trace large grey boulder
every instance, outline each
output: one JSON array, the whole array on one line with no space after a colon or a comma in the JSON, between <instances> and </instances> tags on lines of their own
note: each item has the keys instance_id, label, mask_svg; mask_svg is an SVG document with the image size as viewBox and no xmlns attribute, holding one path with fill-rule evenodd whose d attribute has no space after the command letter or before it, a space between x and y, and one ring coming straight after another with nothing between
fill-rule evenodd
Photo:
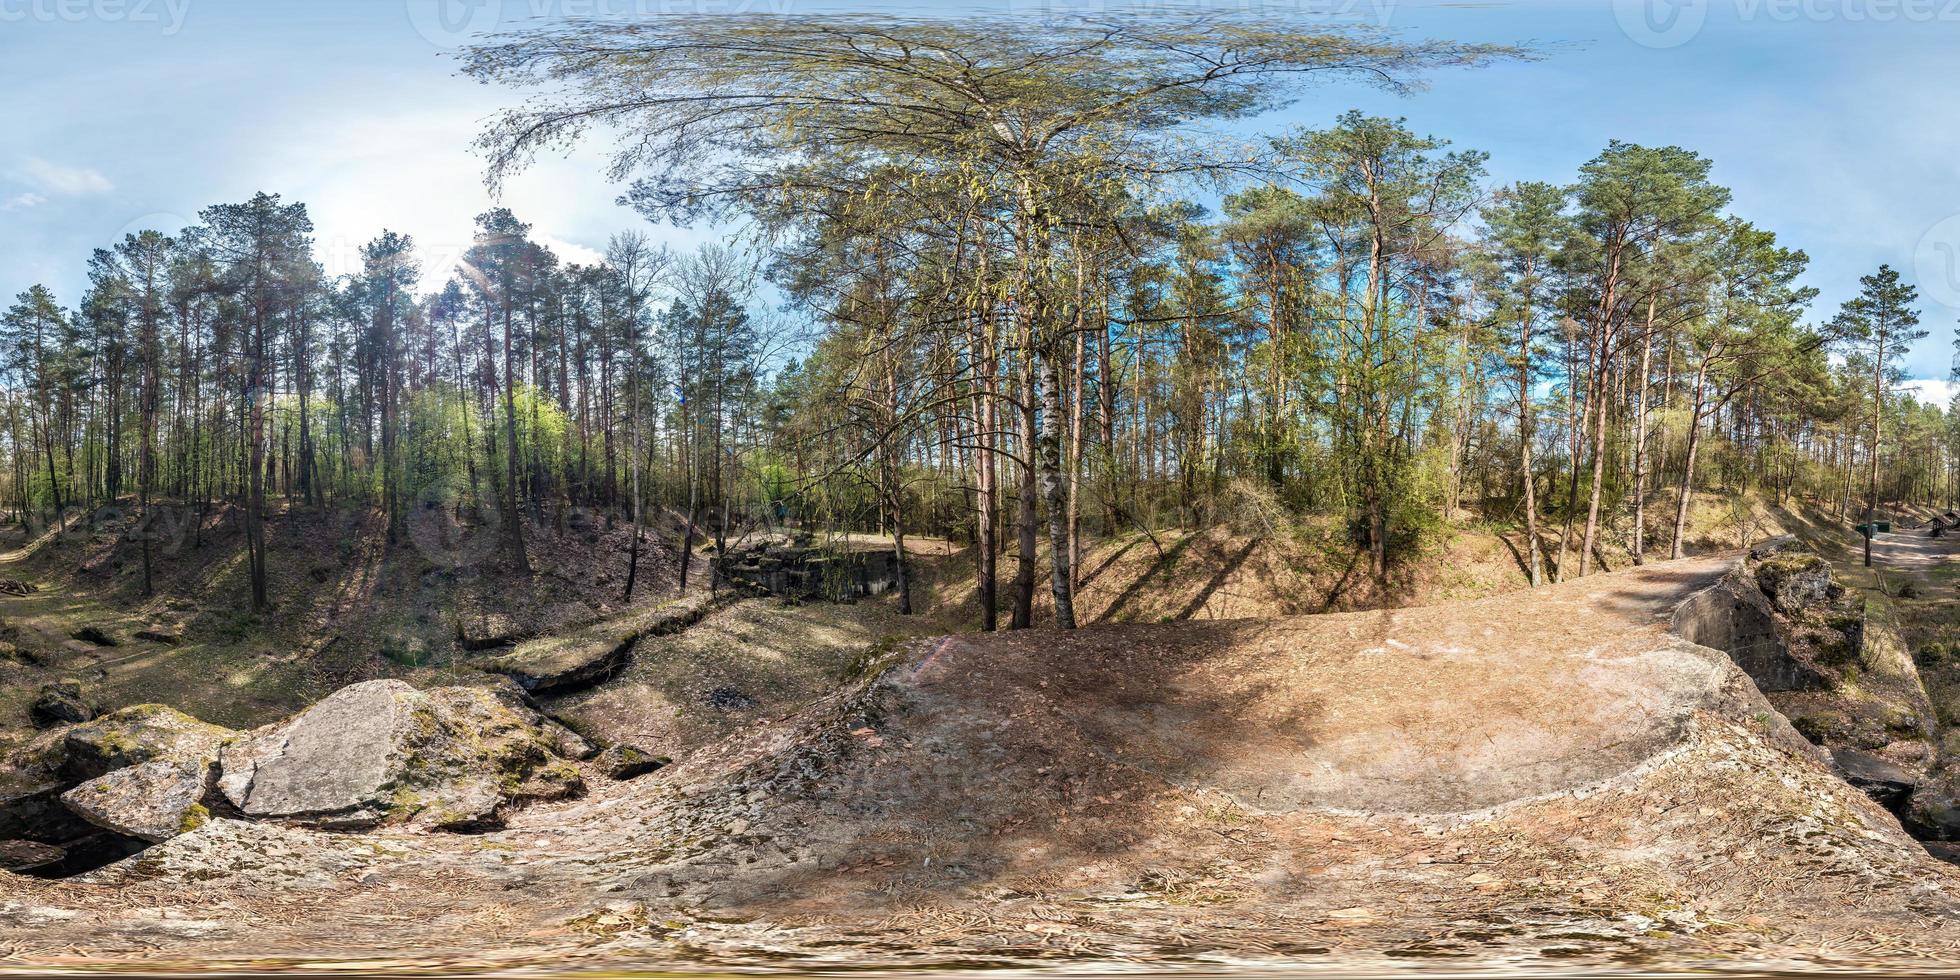
<instances>
[{"instance_id":1,"label":"large grey boulder","mask_svg":"<svg viewBox=\"0 0 1960 980\"><path fill-rule=\"evenodd\" d=\"M203 722L167 706L151 704L122 709L70 730L64 738L63 774L83 782L60 795L66 809L97 827L153 843L163 841L198 827L209 814L203 804L210 791L214 765L221 746L238 735L232 730Z\"/></svg>"},{"instance_id":2,"label":"large grey boulder","mask_svg":"<svg viewBox=\"0 0 1960 980\"><path fill-rule=\"evenodd\" d=\"M165 839L195 823L219 746L237 734L164 706L151 704L130 707L63 729L46 732L9 755L0 774L0 838L17 838L56 844L103 830L151 841Z\"/></svg>"},{"instance_id":3,"label":"large grey boulder","mask_svg":"<svg viewBox=\"0 0 1960 980\"><path fill-rule=\"evenodd\" d=\"M451 829L475 829L499 825L510 803L567 796L584 788L578 770L556 753L556 739L542 718L512 697L486 688L445 688L421 692L400 681L384 680L351 685L255 738L224 747L220 759L219 791L248 818L292 821L329 828L356 828L410 821Z\"/></svg>"},{"instance_id":4,"label":"large grey boulder","mask_svg":"<svg viewBox=\"0 0 1960 980\"><path fill-rule=\"evenodd\" d=\"M238 736L237 731L206 723L175 709L159 704L147 704L124 708L68 730L63 739L62 774L76 783L96 778L117 770L157 760L187 760L214 756L220 745Z\"/></svg>"},{"instance_id":5,"label":"large grey boulder","mask_svg":"<svg viewBox=\"0 0 1960 980\"><path fill-rule=\"evenodd\" d=\"M158 843L198 828L211 816L204 803L213 783L213 759L207 755L191 759L153 761L119 770L87 782L63 794L61 802L73 812L97 826L127 836Z\"/></svg>"}]
</instances>

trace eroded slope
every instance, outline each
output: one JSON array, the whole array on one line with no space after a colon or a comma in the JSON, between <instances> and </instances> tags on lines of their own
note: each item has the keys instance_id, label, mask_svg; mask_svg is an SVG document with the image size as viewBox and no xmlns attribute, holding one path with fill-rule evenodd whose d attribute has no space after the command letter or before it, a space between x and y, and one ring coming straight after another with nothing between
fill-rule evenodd
<instances>
[{"instance_id":1,"label":"eroded slope","mask_svg":"<svg viewBox=\"0 0 1960 980\"><path fill-rule=\"evenodd\" d=\"M1669 563L1499 599L1388 613L952 638L900 649L874 682L717 745L651 777L518 813L507 830L469 838L395 831L350 835L218 821L81 882L0 881L0 923L17 960L43 963L82 943L96 956L140 958L413 956L412 962L524 958L707 962L1020 960L1059 956L1247 956L1496 955L1829 957L1855 935L1862 956L1948 957L1954 873L1927 857L1884 810L1839 780L1726 657L1670 633L1672 611L1734 566L1732 556Z\"/></svg>"}]
</instances>

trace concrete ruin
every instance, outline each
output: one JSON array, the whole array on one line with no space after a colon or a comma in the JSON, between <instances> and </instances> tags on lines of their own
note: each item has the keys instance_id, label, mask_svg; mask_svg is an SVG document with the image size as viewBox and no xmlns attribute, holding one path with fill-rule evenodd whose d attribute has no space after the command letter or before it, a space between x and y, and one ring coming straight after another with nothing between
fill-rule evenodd
<instances>
[{"instance_id":1,"label":"concrete ruin","mask_svg":"<svg viewBox=\"0 0 1960 980\"><path fill-rule=\"evenodd\" d=\"M887 550L865 550L815 545L807 535L786 543L774 542L730 551L718 561L721 574L727 579L775 596L848 602L882 594L898 586L898 569L895 555Z\"/></svg>"}]
</instances>

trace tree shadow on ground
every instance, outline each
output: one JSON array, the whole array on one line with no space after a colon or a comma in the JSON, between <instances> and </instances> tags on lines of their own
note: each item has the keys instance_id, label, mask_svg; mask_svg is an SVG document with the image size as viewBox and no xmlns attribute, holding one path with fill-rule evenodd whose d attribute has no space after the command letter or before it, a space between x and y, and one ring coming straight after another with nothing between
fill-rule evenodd
<instances>
[{"instance_id":1,"label":"tree shadow on ground","mask_svg":"<svg viewBox=\"0 0 1960 980\"><path fill-rule=\"evenodd\" d=\"M1146 585L1175 566L1181 556L1189 547L1196 534L1186 534L1160 555L1145 572L1127 586L1117 597L1094 621L1098 625L1112 622L1139 596Z\"/></svg>"},{"instance_id":2,"label":"tree shadow on ground","mask_svg":"<svg viewBox=\"0 0 1960 980\"><path fill-rule=\"evenodd\" d=\"M1260 539L1254 538L1227 561L1221 564L1199 592L1174 618L1178 620L1189 620L1203 609L1227 580L1241 568L1261 543Z\"/></svg>"}]
</instances>

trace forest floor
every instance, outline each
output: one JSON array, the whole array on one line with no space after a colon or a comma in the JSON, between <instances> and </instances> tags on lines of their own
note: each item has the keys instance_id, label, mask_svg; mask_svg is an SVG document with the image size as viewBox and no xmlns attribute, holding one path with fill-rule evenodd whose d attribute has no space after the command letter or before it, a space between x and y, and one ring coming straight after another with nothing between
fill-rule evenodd
<instances>
[{"instance_id":1,"label":"forest floor","mask_svg":"<svg viewBox=\"0 0 1960 980\"><path fill-rule=\"evenodd\" d=\"M1820 965L1945 964L1960 956L1960 871L1929 857L1880 807L1836 778L1725 656L1669 634L1670 611L1733 567L1728 555L1651 565L1519 595L1415 609L1279 619L1101 627L1064 639L1041 631L902 643L855 684L782 717L756 717L703 743L656 778L598 785L588 798L525 809L506 830L471 836L390 831L341 835L224 820L78 880L0 880L0 944L19 967L206 964L260 968L363 964L379 970L680 967L702 969L981 965L1315 963L1351 969L1402 964Z\"/></svg>"},{"instance_id":2,"label":"forest floor","mask_svg":"<svg viewBox=\"0 0 1960 980\"><path fill-rule=\"evenodd\" d=\"M220 820L133 859L73 880L45 882L0 874L0 969L357 968L369 972L1224 964L1398 970L1541 966L1881 967L1927 970L1960 961L1960 877L1837 778L1724 657L1667 632L1666 617L1686 597L1720 579L1732 551L1527 591L1515 540L1468 526L1374 595L1324 529L1158 531L1093 546L1084 560L1081 614L1092 628L952 636L972 627L968 558L943 540L914 543L920 615L898 616L889 597L844 606L733 598L684 633L642 640L616 676L588 690L545 699L545 709L604 742L627 738L677 762L634 783L593 778L588 798L537 805L476 836L390 830L349 835ZM238 616L222 516L155 597L138 597L111 539L70 535L0 569L43 587L0 603L37 665L0 659L0 712L33 680L60 672L85 675L110 705L161 700L234 728L269 722L356 679L481 684L472 615L515 633L551 632L629 611L617 602L624 528L533 528L533 568L522 586L493 566L461 574L385 540L385 528L298 514L275 530L273 617L212 630ZM1955 554L1904 535L1880 538L1885 579L1857 582L1844 530L1808 508L1699 506L1696 544L1729 546L1793 532L1823 547L1856 585L1902 616L1919 641L1954 631ZM656 556L637 606L671 600L677 565ZM98 624L123 639L106 649L71 636Z\"/></svg>"},{"instance_id":3,"label":"forest floor","mask_svg":"<svg viewBox=\"0 0 1960 980\"><path fill-rule=\"evenodd\" d=\"M445 547L475 558L483 543L468 537L431 548L416 524L390 542L384 524L368 512L282 505L268 521L269 612L251 612L238 513L222 504L198 522L186 515L172 544L157 553L153 594L143 595L137 550L124 538L128 517L71 525L26 543L17 530L0 540L10 550L0 574L38 588L32 596L0 598L0 638L29 655L0 661L0 752L27 733L26 706L42 682L63 677L81 678L107 707L148 702L166 703L212 722L246 730L286 716L352 682L393 677L423 687L480 680L465 633L521 637L563 631L628 611L622 599L629 529L575 513L526 524L533 575L518 575L491 557L455 563ZM1246 526L1163 530L1092 541L1081 559L1077 616L1083 624L1255 618L1426 604L1500 594L1527 587L1518 538L1468 523L1449 531L1379 584L1336 522L1302 521L1277 525L1240 521ZM939 538L910 538L919 617L896 617L887 598L850 607L774 613L745 632L815 652L815 661L850 657L835 646L846 636L868 648L908 637L960 632L977 625L970 553ZM1712 495L1695 503L1695 551L1733 547L1784 530L1768 507L1737 510L1725 496ZM676 593L678 522L669 517L647 531L634 605L668 602ZM97 627L117 641L110 648L73 637L85 627ZM1045 587L1036 588L1035 623L1048 622L1052 603ZM1607 569L1627 566L1623 550L1601 545ZM1015 561L1011 551L1001 557L1003 604ZM696 557L693 585L707 580L706 560ZM1556 555L1556 538L1547 531L1546 552ZM875 536L844 536L867 547Z\"/></svg>"},{"instance_id":4,"label":"forest floor","mask_svg":"<svg viewBox=\"0 0 1960 980\"><path fill-rule=\"evenodd\" d=\"M1090 540L1079 559L1075 606L1079 624L1178 622L1190 620L1264 618L1426 605L1505 594L1530 587L1524 534L1467 517L1428 535L1417 553L1398 562L1385 579L1377 581L1340 520L1259 514L1201 529L1166 528ZM1816 538L1843 533L1829 518L1804 505L1777 506L1760 498L1710 492L1692 500L1685 552L1691 555L1745 548L1768 538L1807 530ZM961 606L971 619L975 606L970 555L958 552L939 561L938 587L924 592L932 607ZM1593 567L1607 572L1635 566L1624 514L1602 527ZM1673 520L1673 497L1653 501L1647 516L1647 562L1665 558ZM1540 529L1542 575L1547 582L1556 580L1561 526L1550 523ZM1038 626L1052 621L1052 600L1043 578L1035 594L1034 621ZM1000 561L1003 597L1017 560L1011 539ZM1568 568L1576 575L1581 525L1566 556ZM1045 573L1048 548L1037 549L1037 563Z\"/></svg>"},{"instance_id":5,"label":"forest floor","mask_svg":"<svg viewBox=\"0 0 1960 980\"><path fill-rule=\"evenodd\" d=\"M365 511L287 507L274 514L267 525L270 610L252 613L241 531L235 510L223 505L156 556L153 594L143 595L137 549L124 539L127 517L71 527L14 552L0 575L35 587L33 594L0 598L0 638L22 654L0 660L0 751L25 733L26 708L41 680L78 677L106 707L161 702L226 727L249 729L283 717L353 682L397 677L422 687L479 680L461 635L501 632L506 640L570 629L622 611L630 527L582 518L528 523L525 532L533 575L518 575L494 559L458 561L449 553L423 546L421 529L412 524L390 543L384 521ZM647 532L633 604L643 606L672 600L678 564L660 533ZM75 636L88 627L107 637L114 645Z\"/></svg>"}]
</instances>

